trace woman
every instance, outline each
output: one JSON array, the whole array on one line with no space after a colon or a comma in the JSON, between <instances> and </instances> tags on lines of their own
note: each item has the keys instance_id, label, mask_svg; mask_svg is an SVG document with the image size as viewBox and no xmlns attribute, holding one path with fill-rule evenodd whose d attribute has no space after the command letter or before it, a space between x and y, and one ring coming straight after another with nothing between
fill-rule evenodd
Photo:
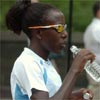
<instances>
[{"instance_id":1,"label":"woman","mask_svg":"<svg viewBox=\"0 0 100 100\"><path fill-rule=\"evenodd\" d=\"M95 56L89 51L85 49L82 49L75 58L72 64L68 73L65 77L64 81L62 82L60 77L59 75L48 58L50 52L57 53L57 54L61 52L61 50L65 48L66 44L65 44L68 34L66 31L65 17L61 11L53 6L47 4L39 3L17 3L8 11L6 19L7 27L14 32L19 35L20 35L22 30L30 39L30 43L29 47L25 47L23 51L19 57L17 59L14 64L11 74L11 88L13 99L14 100L84 100L83 95L83 94L87 92L91 94L89 100L92 100L93 94L91 90L85 89L81 89L77 91L72 91L75 84L77 78L84 68L84 66L87 60L91 60L91 62L94 60Z\"/></svg>"}]
</instances>

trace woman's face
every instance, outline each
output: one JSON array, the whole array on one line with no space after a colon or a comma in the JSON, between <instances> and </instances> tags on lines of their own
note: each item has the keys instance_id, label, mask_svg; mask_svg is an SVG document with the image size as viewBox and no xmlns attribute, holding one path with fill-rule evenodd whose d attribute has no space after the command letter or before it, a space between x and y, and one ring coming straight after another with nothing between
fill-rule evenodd
<instances>
[{"instance_id":1,"label":"woman's face","mask_svg":"<svg viewBox=\"0 0 100 100\"><path fill-rule=\"evenodd\" d=\"M63 48L65 48L66 44L65 44L67 36L68 36L68 34L65 29L64 31L59 33L60 32L55 31L57 30L53 28L46 28L48 29L43 29L42 37L41 42L42 46L47 50L51 52L58 53L60 53ZM48 14L44 16L45 20L44 18L45 22L44 20L45 25L55 25L60 24L65 25L65 20L64 15L60 12L56 11L52 11L52 9Z\"/></svg>"}]
</instances>

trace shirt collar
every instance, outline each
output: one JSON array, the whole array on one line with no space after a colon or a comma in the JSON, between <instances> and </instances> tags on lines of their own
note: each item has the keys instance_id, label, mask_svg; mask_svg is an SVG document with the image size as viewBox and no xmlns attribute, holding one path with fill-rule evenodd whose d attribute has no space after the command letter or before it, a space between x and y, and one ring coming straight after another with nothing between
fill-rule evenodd
<instances>
[{"instance_id":1,"label":"shirt collar","mask_svg":"<svg viewBox=\"0 0 100 100\"><path fill-rule=\"evenodd\" d=\"M43 59L43 58L38 55L33 51L30 49L26 47L24 49L24 53L25 52L33 57L37 58L35 59L39 61L40 61L41 64L45 63L50 64L50 61L48 57L47 61Z\"/></svg>"}]
</instances>

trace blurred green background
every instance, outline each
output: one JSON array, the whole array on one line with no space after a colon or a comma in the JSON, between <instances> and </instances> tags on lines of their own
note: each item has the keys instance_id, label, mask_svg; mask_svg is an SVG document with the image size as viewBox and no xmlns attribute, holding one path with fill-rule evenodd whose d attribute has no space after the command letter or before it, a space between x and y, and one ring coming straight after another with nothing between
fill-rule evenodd
<instances>
[{"instance_id":1,"label":"blurred green background","mask_svg":"<svg viewBox=\"0 0 100 100\"><path fill-rule=\"evenodd\" d=\"M93 16L92 13L92 8L91 10L93 3L97 0L73 0L73 31L77 32L78 31L82 32L83 31L84 31L86 27L89 23L91 20ZM0 0L0 13L1 11L0 18L0 30L3 31L7 30L5 24L5 17L7 12L11 6L12 5L14 4L16 0ZM68 23L69 9L69 0L40 0L40 2L42 2L49 3L54 5L58 8L61 9L61 10L64 14L66 18L66 23Z\"/></svg>"}]
</instances>

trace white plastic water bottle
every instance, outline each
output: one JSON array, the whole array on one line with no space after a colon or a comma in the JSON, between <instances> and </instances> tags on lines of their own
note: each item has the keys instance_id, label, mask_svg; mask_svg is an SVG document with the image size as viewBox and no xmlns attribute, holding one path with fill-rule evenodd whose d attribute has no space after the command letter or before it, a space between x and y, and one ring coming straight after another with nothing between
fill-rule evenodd
<instances>
[{"instance_id":1,"label":"white plastic water bottle","mask_svg":"<svg viewBox=\"0 0 100 100\"><path fill-rule=\"evenodd\" d=\"M89 75L97 82L100 82L100 66L94 61L91 63L90 61L86 61L88 62L86 63L84 68ZM80 49L73 45L70 49L73 54L73 56L77 55L78 53L81 49Z\"/></svg>"}]
</instances>

